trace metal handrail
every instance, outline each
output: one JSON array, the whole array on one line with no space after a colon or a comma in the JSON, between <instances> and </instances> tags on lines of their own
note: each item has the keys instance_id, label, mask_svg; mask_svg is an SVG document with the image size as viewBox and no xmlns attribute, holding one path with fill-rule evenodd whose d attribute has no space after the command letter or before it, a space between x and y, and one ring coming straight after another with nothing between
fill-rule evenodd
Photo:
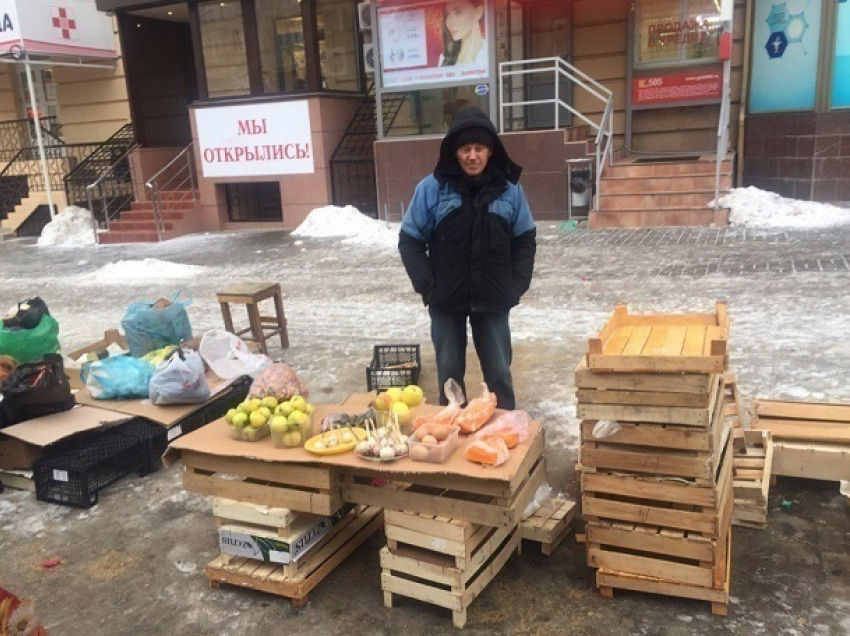
<instances>
[{"instance_id":1,"label":"metal handrail","mask_svg":"<svg viewBox=\"0 0 850 636\"><path fill-rule=\"evenodd\" d=\"M560 57L548 57L526 60L500 62L499 68L499 97L501 101L499 113L500 132L505 132L505 110L517 106L543 105L552 104L554 108L554 130L560 129L560 112L563 108L592 128L596 133L594 138L595 152L595 189L598 197L600 182L606 163L613 160L613 92L602 84ZM536 100L504 101L505 79L513 76L521 76L551 72L555 80L555 97ZM581 88L604 104L603 113L598 123L588 117L563 100L560 95L560 81L561 77ZM514 67L524 67L513 70Z\"/></svg>"},{"instance_id":2,"label":"metal handrail","mask_svg":"<svg viewBox=\"0 0 850 636\"><path fill-rule=\"evenodd\" d=\"M726 60L723 66L723 74L722 95L717 134L716 160L715 171L715 194L713 202L713 208L716 212L720 207L720 187L722 163L725 159L729 149L729 120L731 108L731 62Z\"/></svg>"},{"instance_id":3,"label":"metal handrail","mask_svg":"<svg viewBox=\"0 0 850 636\"><path fill-rule=\"evenodd\" d=\"M138 144L134 144L107 168L103 170L96 180L92 183L86 186L86 193L88 205L88 209L92 212L93 228L96 243L99 243L98 226L94 208L93 191L97 188L100 193L100 201L106 227L107 231L109 228L110 218L109 205L106 200L103 189L103 184L106 179L110 177L114 178L115 170L121 162L127 160L129 156L138 146Z\"/></svg>"},{"instance_id":4,"label":"metal handrail","mask_svg":"<svg viewBox=\"0 0 850 636\"><path fill-rule=\"evenodd\" d=\"M150 196L153 206L153 211L158 240L162 242L165 225L163 215L163 205L162 192L170 188L173 191L179 191L188 183L190 187L189 191L192 201L196 200L196 196L193 143L191 142L163 167L159 170L145 183L145 187L150 191ZM160 178L178 162L184 160L186 165L178 168L174 174L162 183L159 183ZM184 201L188 200L185 196L178 199L169 199L173 201ZM185 169L186 175L182 176Z\"/></svg>"}]
</instances>

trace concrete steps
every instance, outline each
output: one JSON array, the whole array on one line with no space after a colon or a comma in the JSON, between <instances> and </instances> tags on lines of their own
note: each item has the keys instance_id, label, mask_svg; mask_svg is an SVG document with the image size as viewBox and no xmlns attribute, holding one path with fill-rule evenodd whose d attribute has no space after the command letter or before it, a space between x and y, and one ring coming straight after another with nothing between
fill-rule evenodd
<instances>
[{"instance_id":1,"label":"concrete steps","mask_svg":"<svg viewBox=\"0 0 850 636\"><path fill-rule=\"evenodd\" d=\"M623 160L605 168L597 195L597 209L590 213L589 224L591 228L660 226L693 226L724 225L728 224L728 210L709 208L715 196L715 179L716 161L711 155L692 159L675 159L646 162ZM720 188L721 196L732 187L733 158L729 157L721 162Z\"/></svg>"},{"instance_id":2,"label":"concrete steps","mask_svg":"<svg viewBox=\"0 0 850 636\"><path fill-rule=\"evenodd\" d=\"M30 196L22 200L8 216L0 222L0 229L3 230L4 238L8 236L14 236L21 225L41 206L47 205L48 201L46 192L35 192ZM67 206L66 195L64 191L54 191L52 194L54 209L57 213L63 211Z\"/></svg>"},{"instance_id":3,"label":"concrete steps","mask_svg":"<svg viewBox=\"0 0 850 636\"><path fill-rule=\"evenodd\" d=\"M133 201L130 209L121 213L120 218L109 223L109 231L100 233L100 244L114 244L158 241L152 201ZM180 190L161 193L163 204L162 212L164 239L174 238L195 231L191 223L187 222L198 204L198 193L189 191Z\"/></svg>"}]
</instances>

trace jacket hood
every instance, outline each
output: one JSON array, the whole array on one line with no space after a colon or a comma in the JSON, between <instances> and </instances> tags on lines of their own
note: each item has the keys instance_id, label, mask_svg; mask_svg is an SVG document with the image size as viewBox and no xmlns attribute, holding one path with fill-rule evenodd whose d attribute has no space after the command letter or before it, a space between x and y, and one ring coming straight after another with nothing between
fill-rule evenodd
<instances>
[{"instance_id":1,"label":"jacket hood","mask_svg":"<svg viewBox=\"0 0 850 636\"><path fill-rule=\"evenodd\" d=\"M511 160L499 137L495 127L485 113L476 107L467 107L460 110L453 119L449 130L441 144L440 157L433 173L435 178L442 184L452 177L460 177L464 174L456 157L456 139L461 132L477 127L486 129L494 138L493 154L488 163L487 172L503 178L508 182L516 184L521 176L522 168Z\"/></svg>"}]
</instances>

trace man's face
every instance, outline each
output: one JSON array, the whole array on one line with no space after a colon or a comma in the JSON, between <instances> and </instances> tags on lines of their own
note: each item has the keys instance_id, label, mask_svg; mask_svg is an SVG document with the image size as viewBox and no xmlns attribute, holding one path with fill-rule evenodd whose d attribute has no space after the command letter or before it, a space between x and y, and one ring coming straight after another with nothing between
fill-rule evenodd
<instances>
[{"instance_id":1,"label":"man's face","mask_svg":"<svg viewBox=\"0 0 850 636\"><path fill-rule=\"evenodd\" d=\"M459 147L456 153L457 158L460 165L465 174L469 176L478 176L483 173L492 154L492 150L488 146L478 143L470 143Z\"/></svg>"}]
</instances>

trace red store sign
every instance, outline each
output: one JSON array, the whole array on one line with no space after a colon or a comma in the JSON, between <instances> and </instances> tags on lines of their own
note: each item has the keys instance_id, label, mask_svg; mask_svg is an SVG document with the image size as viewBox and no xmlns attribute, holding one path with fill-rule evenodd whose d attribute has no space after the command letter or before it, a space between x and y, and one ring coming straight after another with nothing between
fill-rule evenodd
<instances>
[{"instance_id":1,"label":"red store sign","mask_svg":"<svg viewBox=\"0 0 850 636\"><path fill-rule=\"evenodd\" d=\"M673 104L719 100L722 96L722 75L720 71L700 71L642 77L633 80L632 91L632 102L634 106L650 105Z\"/></svg>"}]
</instances>

